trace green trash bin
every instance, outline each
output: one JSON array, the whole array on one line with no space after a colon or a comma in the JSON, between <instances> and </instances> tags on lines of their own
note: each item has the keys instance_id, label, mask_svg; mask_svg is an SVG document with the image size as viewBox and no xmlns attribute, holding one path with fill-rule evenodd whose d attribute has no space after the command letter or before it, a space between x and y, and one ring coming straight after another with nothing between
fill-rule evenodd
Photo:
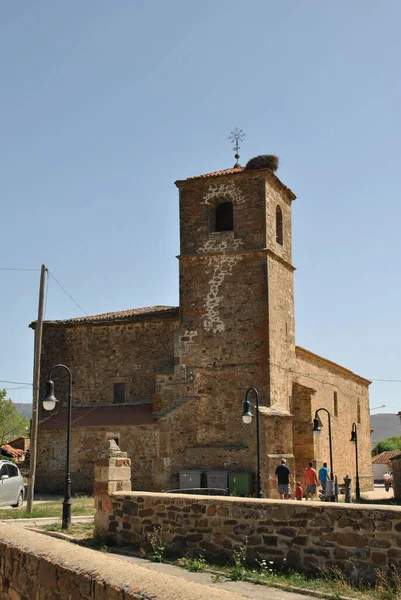
<instances>
[{"instance_id":1,"label":"green trash bin","mask_svg":"<svg viewBox=\"0 0 401 600\"><path fill-rule=\"evenodd\" d=\"M250 496L252 492L252 474L248 472L230 472L229 475L229 495L238 496Z\"/></svg>"}]
</instances>

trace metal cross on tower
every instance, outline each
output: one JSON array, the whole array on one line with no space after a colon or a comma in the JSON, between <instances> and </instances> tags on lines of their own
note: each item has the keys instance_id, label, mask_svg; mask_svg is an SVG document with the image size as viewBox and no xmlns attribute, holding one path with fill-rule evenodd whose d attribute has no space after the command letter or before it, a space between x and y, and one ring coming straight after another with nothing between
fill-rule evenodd
<instances>
[{"instance_id":1,"label":"metal cross on tower","mask_svg":"<svg viewBox=\"0 0 401 600\"><path fill-rule=\"evenodd\" d=\"M242 142L246 134L244 133L242 129L235 128L231 133L231 134L228 139L234 144L233 149L235 152L235 159L237 161L233 168L241 166L240 165L238 161L240 157L239 154L240 142Z\"/></svg>"}]
</instances>

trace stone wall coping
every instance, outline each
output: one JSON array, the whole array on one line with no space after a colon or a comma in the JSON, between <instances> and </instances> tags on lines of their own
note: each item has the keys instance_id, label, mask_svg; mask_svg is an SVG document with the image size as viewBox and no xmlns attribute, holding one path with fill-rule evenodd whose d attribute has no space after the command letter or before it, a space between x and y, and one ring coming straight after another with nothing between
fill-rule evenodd
<instances>
[{"instance_id":1,"label":"stone wall coping","mask_svg":"<svg viewBox=\"0 0 401 600\"><path fill-rule=\"evenodd\" d=\"M308 501L300 503L299 501L293 500L262 499L231 496L213 496L207 495L149 492L131 491L133 492L122 491L120 492L113 492L110 496L111 501L115 497L125 497L131 500L142 498L158 499L162 504L164 500L181 501L182 504L192 503L196 500L210 504L232 504L249 508L263 508L263 506L273 506L283 509L288 505L296 506L296 513L312 512L310 511L323 512L328 510L351 511L366 511L370 513L376 511L380 512L393 513L401 518L401 506L375 505L350 503L332 503L321 501Z\"/></svg>"},{"instance_id":2,"label":"stone wall coping","mask_svg":"<svg viewBox=\"0 0 401 600\"><path fill-rule=\"evenodd\" d=\"M101 595L102 598L123 598L127 600L142 597L141 592L149 594L153 597L171 600L178 598L191 598L191 600L202 600L206 597L211 600L226 599L238 600L244 596L220 589L214 591L211 586L182 580L174 576L163 573L158 573L118 557L86 548L77 546L66 541L46 536L26 529L21 529L0 522L0 550L3 543L7 548L16 550L19 556L23 553L35 556L40 564L47 561L51 567L59 570L58 583L63 572L67 578L71 576L71 570L76 573L76 582L81 578L102 583L106 588L110 588L111 595ZM18 591L18 580L10 579L10 584ZM118 591L122 591L121 595L117 595ZM64 593L61 597L65 599Z\"/></svg>"}]
</instances>

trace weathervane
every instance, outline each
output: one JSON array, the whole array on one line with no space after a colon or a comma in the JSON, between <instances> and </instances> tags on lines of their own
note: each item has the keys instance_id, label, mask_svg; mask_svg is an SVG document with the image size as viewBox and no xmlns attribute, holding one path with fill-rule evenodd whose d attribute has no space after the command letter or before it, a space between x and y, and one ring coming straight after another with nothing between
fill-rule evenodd
<instances>
[{"instance_id":1,"label":"weathervane","mask_svg":"<svg viewBox=\"0 0 401 600\"><path fill-rule=\"evenodd\" d=\"M233 168L239 167L241 166L238 161L240 157L239 154L240 142L242 142L246 134L244 133L242 129L235 128L231 133L231 135L227 138L234 144L233 149L236 153L235 154L236 163Z\"/></svg>"}]
</instances>

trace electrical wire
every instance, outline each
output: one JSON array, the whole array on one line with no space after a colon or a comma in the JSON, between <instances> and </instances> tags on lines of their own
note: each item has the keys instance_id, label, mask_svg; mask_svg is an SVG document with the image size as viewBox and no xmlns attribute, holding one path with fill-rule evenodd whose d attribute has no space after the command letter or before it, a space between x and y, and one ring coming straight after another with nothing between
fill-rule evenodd
<instances>
[{"instance_id":1,"label":"electrical wire","mask_svg":"<svg viewBox=\"0 0 401 600\"><path fill-rule=\"evenodd\" d=\"M53 278L60 287L65 293L76 305L86 316L90 316L67 291L60 283L49 269L48 271L49 275Z\"/></svg>"},{"instance_id":2,"label":"electrical wire","mask_svg":"<svg viewBox=\"0 0 401 600\"><path fill-rule=\"evenodd\" d=\"M29 382L21 382L15 381L1 380L0 378L0 383L5 383L17 385L31 386L32 384Z\"/></svg>"},{"instance_id":3,"label":"electrical wire","mask_svg":"<svg viewBox=\"0 0 401 600\"><path fill-rule=\"evenodd\" d=\"M0 271L12 271L33 272L37 272L41 270L39 269L33 269L15 268L4 268L0 267Z\"/></svg>"}]
</instances>

